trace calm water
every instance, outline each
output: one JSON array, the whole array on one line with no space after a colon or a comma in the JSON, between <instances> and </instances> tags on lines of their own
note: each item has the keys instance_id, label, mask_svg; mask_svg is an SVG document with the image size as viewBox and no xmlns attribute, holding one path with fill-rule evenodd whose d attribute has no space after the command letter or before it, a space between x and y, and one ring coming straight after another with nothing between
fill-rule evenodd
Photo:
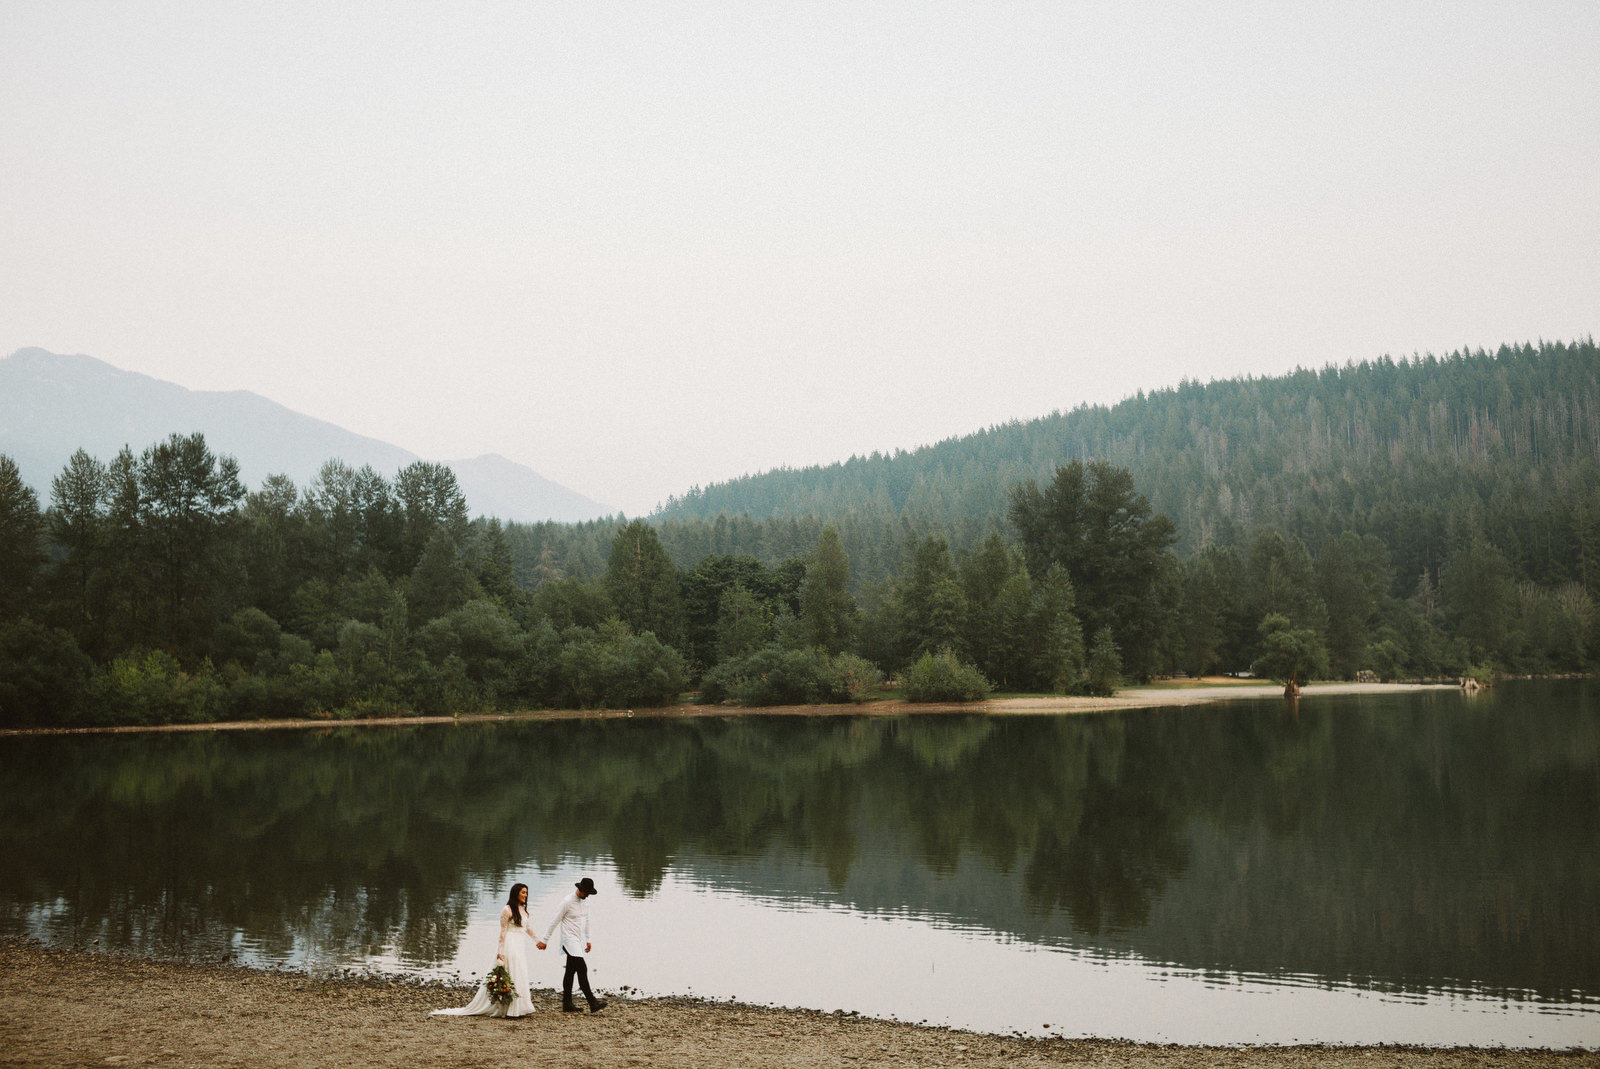
<instances>
[{"instance_id":1,"label":"calm water","mask_svg":"<svg viewBox=\"0 0 1600 1069\"><path fill-rule=\"evenodd\" d=\"M578 875L596 877L594 976L599 986L837 1009L988 1030L1192 1042L1403 1042L1600 1047L1600 685L1566 682L1507 684L1473 700L1449 692L1277 701L1081 717L759 718L0 739L0 932L164 954L475 978L492 962L498 910L510 882L529 882L539 926ZM541 959L551 987L560 979L558 954Z\"/></svg>"}]
</instances>

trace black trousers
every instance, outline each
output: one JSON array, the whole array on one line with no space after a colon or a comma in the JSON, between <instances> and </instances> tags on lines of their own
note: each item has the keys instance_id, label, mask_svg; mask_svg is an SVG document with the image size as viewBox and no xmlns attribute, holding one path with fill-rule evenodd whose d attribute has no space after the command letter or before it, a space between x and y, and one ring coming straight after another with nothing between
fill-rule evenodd
<instances>
[{"instance_id":1,"label":"black trousers","mask_svg":"<svg viewBox=\"0 0 1600 1069\"><path fill-rule=\"evenodd\" d=\"M582 956L574 956L567 952L563 983L563 1001L571 1001L573 984L575 975L585 998L592 1003L596 1000L588 981L586 959Z\"/></svg>"}]
</instances>

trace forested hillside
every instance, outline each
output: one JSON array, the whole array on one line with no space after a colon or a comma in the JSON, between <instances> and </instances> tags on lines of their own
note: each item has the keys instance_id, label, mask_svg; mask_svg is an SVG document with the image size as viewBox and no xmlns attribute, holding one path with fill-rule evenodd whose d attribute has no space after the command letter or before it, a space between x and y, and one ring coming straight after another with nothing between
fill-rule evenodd
<instances>
[{"instance_id":1,"label":"forested hillside","mask_svg":"<svg viewBox=\"0 0 1600 1069\"><path fill-rule=\"evenodd\" d=\"M80 449L55 478L43 504L10 457L0 454L0 724L394 713L516 706L665 704L693 686L704 700L759 704L863 700L888 675L911 700L965 700L1002 690L1099 693L1158 674L1254 671L1295 688L1306 678L1593 671L1600 558L1600 352L1588 341L1302 372L1280 379L1194 384L895 455L757 477L693 492L648 520L521 525L470 516L451 470L418 461L391 477L331 459L306 487L274 474L252 492L199 435L177 435L104 461Z\"/></svg>"},{"instance_id":2,"label":"forested hillside","mask_svg":"<svg viewBox=\"0 0 1600 1069\"><path fill-rule=\"evenodd\" d=\"M1155 510L1175 520L1181 557L1211 542L1241 545L1266 528L1299 538L1314 555L1329 537L1348 531L1379 536L1406 582L1439 565L1464 541L1480 533L1505 553L1521 574L1540 583L1591 582L1600 563L1600 349L1592 339L1396 361L1389 358L1265 379L1231 380L1138 394L1112 407L1087 406L1026 423L1019 421L910 452L859 457L831 466L766 473L689 491L654 516L673 555L734 551L779 558L815 535L814 523L838 525L861 578L878 575L869 544L893 543L896 530L945 531L956 548L970 546L1004 518L1010 488L1024 479L1047 480L1056 464L1097 458L1127 469Z\"/></svg>"}]
</instances>

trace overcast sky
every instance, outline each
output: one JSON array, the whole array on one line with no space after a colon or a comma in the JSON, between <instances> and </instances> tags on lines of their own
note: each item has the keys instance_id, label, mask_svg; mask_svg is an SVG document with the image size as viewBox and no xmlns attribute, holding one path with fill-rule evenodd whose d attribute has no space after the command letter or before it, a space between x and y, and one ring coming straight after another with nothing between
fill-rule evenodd
<instances>
[{"instance_id":1,"label":"overcast sky","mask_svg":"<svg viewBox=\"0 0 1600 1069\"><path fill-rule=\"evenodd\" d=\"M0 0L0 356L27 345L81 353L196 389L244 389L438 460L497 452L632 515L699 482L901 448L1160 386L1393 355L1592 335L1600 323L1600 2L1145 2L559 3L169 3Z\"/></svg>"}]
</instances>

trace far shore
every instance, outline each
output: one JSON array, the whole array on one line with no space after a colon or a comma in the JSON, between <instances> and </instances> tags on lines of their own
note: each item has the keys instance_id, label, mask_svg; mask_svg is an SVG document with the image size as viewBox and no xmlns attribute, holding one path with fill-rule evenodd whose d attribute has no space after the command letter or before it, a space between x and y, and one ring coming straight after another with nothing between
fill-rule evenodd
<instances>
[{"instance_id":1,"label":"far shore","mask_svg":"<svg viewBox=\"0 0 1600 1069\"><path fill-rule=\"evenodd\" d=\"M1284 700L1281 684L1216 677L1119 690L1114 696L1101 698L1059 695L1010 696L969 703L918 703L881 699L858 704L755 707L685 704L654 708L614 709L534 709L505 712L374 718L311 718L146 725L117 725L2 729L0 737L23 735L67 735L123 733L311 729L537 721L590 720L621 718L679 718L767 716L893 716L973 713L993 715L1057 715L1207 704L1226 701L1272 699ZM1450 683L1331 683L1309 683L1302 687L1301 700L1334 695L1382 694L1424 690L1456 690Z\"/></svg>"}]
</instances>

